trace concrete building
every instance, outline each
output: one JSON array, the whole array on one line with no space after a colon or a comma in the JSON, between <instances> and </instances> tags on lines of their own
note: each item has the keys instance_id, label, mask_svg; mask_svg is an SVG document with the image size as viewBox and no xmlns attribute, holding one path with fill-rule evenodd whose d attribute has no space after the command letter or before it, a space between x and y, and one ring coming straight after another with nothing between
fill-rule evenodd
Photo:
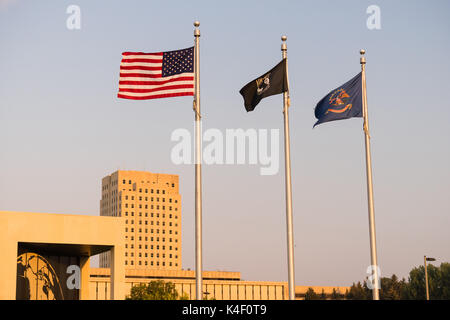
<instances>
[{"instance_id":1,"label":"concrete building","mask_svg":"<svg viewBox=\"0 0 450 320\"><path fill-rule=\"evenodd\" d=\"M108 296L113 299L124 299L125 293L124 243L123 230L118 218L77 215L0 211L0 299L27 299L48 300L71 299L90 299L90 257L97 254L107 251L111 252L111 267L110 271L113 280L108 288Z\"/></svg>"},{"instance_id":2,"label":"concrete building","mask_svg":"<svg viewBox=\"0 0 450 320\"><path fill-rule=\"evenodd\" d=\"M289 298L287 282L265 281L248 281L242 280L240 272L214 271L203 271L203 288L204 296L209 299L224 300L285 300ZM126 269L125 274L125 291L129 294L132 286L157 280L169 281L173 283L180 296L184 295L193 300L196 300L196 293L195 272L190 270L174 270ZM91 299L98 300L109 300L110 270L102 268L91 268L89 287ZM303 300L308 289L311 288L319 295L324 295L328 300L331 296L334 290L342 295L351 287L303 286L295 286L295 292L296 300Z\"/></svg>"},{"instance_id":3,"label":"concrete building","mask_svg":"<svg viewBox=\"0 0 450 320\"><path fill-rule=\"evenodd\" d=\"M107 176L102 179L102 197L100 201L100 216L120 217L124 233L125 248L124 255L124 263L127 268L140 269L181 270L181 197L179 193L179 175L159 174L140 171L125 171L119 170ZM109 252L100 254L100 267L107 269L110 265Z\"/></svg>"}]
</instances>

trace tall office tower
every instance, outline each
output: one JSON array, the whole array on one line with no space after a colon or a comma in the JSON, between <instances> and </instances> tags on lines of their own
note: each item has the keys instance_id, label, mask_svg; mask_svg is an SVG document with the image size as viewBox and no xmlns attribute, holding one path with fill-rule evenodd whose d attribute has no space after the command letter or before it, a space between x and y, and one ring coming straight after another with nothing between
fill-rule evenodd
<instances>
[{"instance_id":1,"label":"tall office tower","mask_svg":"<svg viewBox=\"0 0 450 320\"><path fill-rule=\"evenodd\" d=\"M121 217L125 233L125 267L137 269L156 269L181 270L181 197L179 193L179 175L159 174L142 171L124 171L120 170L102 179L102 198L100 202L100 215ZM110 251L100 255L100 267L105 268L110 267Z\"/></svg>"}]
</instances>

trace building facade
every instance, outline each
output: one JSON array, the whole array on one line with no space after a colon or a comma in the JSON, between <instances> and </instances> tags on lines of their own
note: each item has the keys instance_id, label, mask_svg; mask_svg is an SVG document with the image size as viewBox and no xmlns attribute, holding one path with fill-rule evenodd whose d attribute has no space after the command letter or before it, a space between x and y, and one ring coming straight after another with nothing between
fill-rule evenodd
<instances>
[{"instance_id":1,"label":"building facade","mask_svg":"<svg viewBox=\"0 0 450 320\"><path fill-rule=\"evenodd\" d=\"M118 223L119 218L110 218L95 216L39 213L4 211L0 211L0 300L8 299L33 300L72 300L96 299L90 296L90 257L106 251L111 252L112 262L109 270L110 280L107 294L110 299L122 300L128 292L125 292L125 279L123 230Z\"/></svg>"},{"instance_id":2,"label":"building facade","mask_svg":"<svg viewBox=\"0 0 450 320\"><path fill-rule=\"evenodd\" d=\"M240 272L218 271L203 271L203 289L204 297L208 299L223 300L286 300L289 298L287 282L273 281L250 281L242 280ZM191 270L164 270L126 269L124 286L126 295L129 295L132 287L136 285L148 283L152 281L159 280L168 281L174 284L175 288L180 296L184 296L190 300L196 300L196 291L195 272ZM92 268L90 271L89 294L90 299L95 300L109 300L110 284L109 276L111 270L100 268ZM342 295L351 287L309 286L295 286L295 296L296 300L304 300L306 293L310 288L323 299L331 299L334 291Z\"/></svg>"},{"instance_id":3,"label":"building facade","mask_svg":"<svg viewBox=\"0 0 450 320\"><path fill-rule=\"evenodd\" d=\"M181 196L179 192L179 179L178 175L152 173L141 171L125 171L119 170L107 176L102 179L102 197L100 201L100 216L108 216L119 217L124 231L125 242L124 257L125 268L136 269L148 269L181 270ZM100 255L99 263L101 268L110 268L110 253L106 252Z\"/></svg>"},{"instance_id":4,"label":"building facade","mask_svg":"<svg viewBox=\"0 0 450 320\"><path fill-rule=\"evenodd\" d=\"M287 299L288 294L287 282L253 281L242 281L240 277L240 272L214 271L203 271L203 289L204 297L208 299L223 300L282 300ZM157 280L169 281L174 284L175 288L180 295L192 300L196 300L196 291L195 272L190 270L164 270L126 269L125 284L125 291L129 294L133 286L144 283ZM109 277L110 269L92 268L90 274L89 293L92 300L109 300Z\"/></svg>"}]
</instances>

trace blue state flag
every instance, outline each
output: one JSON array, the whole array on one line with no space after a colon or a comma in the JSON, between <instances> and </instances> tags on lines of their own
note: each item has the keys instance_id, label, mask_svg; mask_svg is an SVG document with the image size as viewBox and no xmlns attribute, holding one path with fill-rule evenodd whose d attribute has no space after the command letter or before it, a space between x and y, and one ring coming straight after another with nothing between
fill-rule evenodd
<instances>
[{"instance_id":1,"label":"blue state flag","mask_svg":"<svg viewBox=\"0 0 450 320\"><path fill-rule=\"evenodd\" d=\"M352 79L341 86L333 90L318 102L315 108L315 117L319 120L313 125L315 126L321 123L337 120L347 119L354 117L363 117L362 104L362 73L359 73Z\"/></svg>"}]
</instances>

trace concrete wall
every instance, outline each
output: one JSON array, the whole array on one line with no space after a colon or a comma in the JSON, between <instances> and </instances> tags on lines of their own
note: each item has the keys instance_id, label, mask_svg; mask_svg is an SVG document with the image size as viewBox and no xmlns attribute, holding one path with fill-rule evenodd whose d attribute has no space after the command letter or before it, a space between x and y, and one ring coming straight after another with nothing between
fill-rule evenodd
<instances>
[{"instance_id":1,"label":"concrete wall","mask_svg":"<svg viewBox=\"0 0 450 320\"><path fill-rule=\"evenodd\" d=\"M117 299L123 299L125 294L125 285L124 256L123 231L116 218L109 217L36 213L1 211L0 213L0 299L16 299L17 258L19 242L54 244L67 244L85 246L109 246L113 248L114 256L113 280L114 286L110 287L110 295ZM88 257L83 258L81 268L81 288L80 295L81 299L90 299L87 283L90 270Z\"/></svg>"}]
</instances>

